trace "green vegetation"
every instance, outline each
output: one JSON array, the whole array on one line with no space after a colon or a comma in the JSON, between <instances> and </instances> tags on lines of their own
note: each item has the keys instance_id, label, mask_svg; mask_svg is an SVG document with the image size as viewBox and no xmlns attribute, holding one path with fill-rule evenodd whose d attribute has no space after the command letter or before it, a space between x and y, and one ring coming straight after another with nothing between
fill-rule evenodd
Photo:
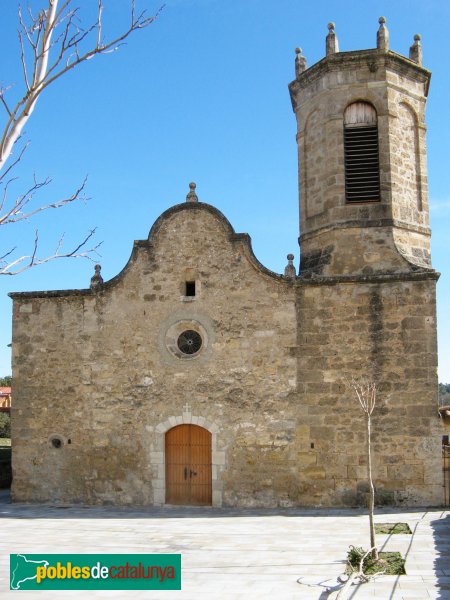
<instances>
[{"instance_id":1,"label":"green vegetation","mask_svg":"<svg viewBox=\"0 0 450 600\"><path fill-rule=\"evenodd\" d=\"M374 559L370 553L365 557L363 564L363 570L365 575L372 575L381 572L386 575L399 575L406 574L405 567L405 561L399 552L379 552L378 559ZM348 565L347 573L350 574L354 571L358 571L360 566L360 561L366 552L363 548L351 546L347 556Z\"/></svg>"},{"instance_id":2,"label":"green vegetation","mask_svg":"<svg viewBox=\"0 0 450 600\"><path fill-rule=\"evenodd\" d=\"M376 534L412 534L412 531L407 523L381 523L375 525L375 530Z\"/></svg>"},{"instance_id":3,"label":"green vegetation","mask_svg":"<svg viewBox=\"0 0 450 600\"><path fill-rule=\"evenodd\" d=\"M445 383L439 383L439 404L442 406L446 405L450 405L450 385L449 383L443 384Z\"/></svg>"},{"instance_id":4,"label":"green vegetation","mask_svg":"<svg viewBox=\"0 0 450 600\"><path fill-rule=\"evenodd\" d=\"M11 375L7 375L9 376L0 377L0 387L11 387L12 377Z\"/></svg>"},{"instance_id":5,"label":"green vegetation","mask_svg":"<svg viewBox=\"0 0 450 600\"><path fill-rule=\"evenodd\" d=\"M10 438L11 434L11 419L9 414L7 413L0 413L0 438Z\"/></svg>"}]
</instances>

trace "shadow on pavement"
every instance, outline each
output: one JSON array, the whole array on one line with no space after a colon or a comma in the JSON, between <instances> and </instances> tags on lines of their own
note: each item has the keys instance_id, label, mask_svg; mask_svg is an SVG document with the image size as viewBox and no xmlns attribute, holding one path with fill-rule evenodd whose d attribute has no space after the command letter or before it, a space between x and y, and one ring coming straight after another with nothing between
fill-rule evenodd
<instances>
[{"instance_id":1,"label":"shadow on pavement","mask_svg":"<svg viewBox=\"0 0 450 600\"><path fill-rule=\"evenodd\" d=\"M450 600L450 513L443 518L437 519L430 522L430 525L433 531L433 539L435 547L435 551L434 568L439 591L436 600Z\"/></svg>"},{"instance_id":2,"label":"shadow on pavement","mask_svg":"<svg viewBox=\"0 0 450 600\"><path fill-rule=\"evenodd\" d=\"M284 508L280 507L272 508L258 508L252 507L246 508L198 506L182 506L166 505L162 507L146 506L83 505L43 504L11 503L10 490L0 490L0 518L53 519L75 518L98 519L140 519L145 518L158 519L209 518L279 516L293 517L297 516L314 517L338 516L349 517L356 517L367 514L367 509L355 507L351 508ZM378 515L385 513L390 514L396 509L379 507L376 511ZM442 521L436 521L438 527L442 525ZM403 511L398 509L399 514Z\"/></svg>"},{"instance_id":3,"label":"shadow on pavement","mask_svg":"<svg viewBox=\"0 0 450 600\"><path fill-rule=\"evenodd\" d=\"M327 516L358 516L365 513L364 509L352 508L347 509L281 508L248 508L189 506L180 506L166 505L162 507L144 506L109 506L41 504L33 504L11 503L9 490L0 490L0 518L53 519L75 518L110 519L138 519L147 518L156 519L209 518L279 516L291 517L296 516L322 517Z\"/></svg>"}]
</instances>

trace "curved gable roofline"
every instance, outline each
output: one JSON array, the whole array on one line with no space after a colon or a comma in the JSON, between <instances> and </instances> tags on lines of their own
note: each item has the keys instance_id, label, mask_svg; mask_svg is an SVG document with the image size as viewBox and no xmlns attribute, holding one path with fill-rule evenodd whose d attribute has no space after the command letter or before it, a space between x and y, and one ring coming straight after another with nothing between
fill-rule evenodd
<instances>
[{"instance_id":1,"label":"curved gable roofline","mask_svg":"<svg viewBox=\"0 0 450 600\"><path fill-rule=\"evenodd\" d=\"M13 298L52 297L75 296L84 296L95 295L103 290L114 287L124 276L136 258L139 248L151 248L155 246L158 233L166 220L179 212L186 210L206 210L216 218L223 226L231 243L241 243L246 256L252 266L261 273L274 279L291 283L284 276L274 272L264 266L256 257L253 250L250 234L244 233L236 233L232 225L220 210L209 204L201 202L190 203L185 202L170 207L159 216L151 228L147 240L135 240L129 259L119 273L107 281L103 282L95 291L89 289L50 290L46 291L12 292L7 295Z\"/></svg>"},{"instance_id":2,"label":"curved gable roofline","mask_svg":"<svg viewBox=\"0 0 450 600\"><path fill-rule=\"evenodd\" d=\"M257 258L254 253L252 246L251 238L248 233L236 233L230 222L221 211L212 205L202 202L185 202L173 206L162 213L154 223L150 230L148 238L148 243L153 246L159 231L166 220L176 213L186 210L205 210L217 218L227 232L231 242L241 242L246 252L247 257L254 268L264 274L276 279L285 280L285 277L266 268Z\"/></svg>"},{"instance_id":3,"label":"curved gable roofline","mask_svg":"<svg viewBox=\"0 0 450 600\"><path fill-rule=\"evenodd\" d=\"M154 242L156 237L164 222L176 213L186 210L205 210L209 212L219 220L230 235L238 235L229 221L222 212L212 205L202 202L184 202L173 206L163 212L154 223L149 232L148 240L152 245Z\"/></svg>"},{"instance_id":4,"label":"curved gable roofline","mask_svg":"<svg viewBox=\"0 0 450 600\"><path fill-rule=\"evenodd\" d=\"M163 212L156 220L153 224L149 232L147 240L135 240L131 254L127 262L121 271L116 275L107 281L103 282L99 289L107 289L114 286L126 273L135 259L139 248L151 248L155 246L158 233L166 221L172 216L184 210L192 210L205 209L217 218L223 224L231 239L234 237L238 238L240 235L247 236L247 234L236 234L231 224L221 211L220 211L213 206L205 203L198 202L192 203L185 202L173 206ZM249 235L250 245L250 249L252 256L251 241ZM254 261L258 262L256 256ZM273 275L276 276L275 272Z\"/></svg>"}]
</instances>

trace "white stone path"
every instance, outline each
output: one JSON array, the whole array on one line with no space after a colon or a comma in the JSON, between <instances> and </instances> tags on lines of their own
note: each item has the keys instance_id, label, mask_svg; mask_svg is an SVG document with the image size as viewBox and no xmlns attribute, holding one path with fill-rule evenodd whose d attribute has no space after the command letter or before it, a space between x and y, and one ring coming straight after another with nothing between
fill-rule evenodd
<instances>
[{"instance_id":1,"label":"white stone path","mask_svg":"<svg viewBox=\"0 0 450 600\"><path fill-rule=\"evenodd\" d=\"M354 509L342 510L275 509L271 510L204 509L167 507L160 509L119 509L110 507L70 508L12 505L5 499L0 505L0 598L13 598L16 593L25 600L107 598L146 600L199 599L291 599L324 600L337 584L336 577L343 571L346 552L350 544L368 546L368 518L362 511ZM182 592L141 591L137 592L41 592L9 591L9 553L53 553L182 553ZM379 578L376 582L353 588L351 599L375 598L379 600L422 599L450 600L450 511L437 510L397 511L385 509L377 512L376 521L381 522L408 522L414 535L377 536L378 544L389 550L398 550L407 555L407 576Z\"/></svg>"}]
</instances>

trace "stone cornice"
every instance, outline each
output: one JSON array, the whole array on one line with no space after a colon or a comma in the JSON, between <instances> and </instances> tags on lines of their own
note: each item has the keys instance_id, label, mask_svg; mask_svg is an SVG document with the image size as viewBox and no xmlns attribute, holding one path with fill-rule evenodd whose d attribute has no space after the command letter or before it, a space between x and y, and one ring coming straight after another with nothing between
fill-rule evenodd
<instances>
[{"instance_id":1,"label":"stone cornice","mask_svg":"<svg viewBox=\"0 0 450 600\"><path fill-rule=\"evenodd\" d=\"M413 225L394 219L371 219L362 221L357 219L351 219L353 220L342 221L318 227L310 230L300 235L299 239L299 243L309 239L321 233L338 229L355 228L380 227L391 227L417 233L428 236L431 236L431 231L428 227L417 225Z\"/></svg>"},{"instance_id":2,"label":"stone cornice","mask_svg":"<svg viewBox=\"0 0 450 600\"><path fill-rule=\"evenodd\" d=\"M297 286L315 285L319 286L324 285L333 285L350 283L369 284L374 284L390 282L400 282L415 281L432 280L437 281L441 274L433 269L422 269L416 271L393 273L386 273L357 274L334 276L327 277L311 275L305 276L300 275L296 281Z\"/></svg>"},{"instance_id":3,"label":"stone cornice","mask_svg":"<svg viewBox=\"0 0 450 600\"><path fill-rule=\"evenodd\" d=\"M296 79L289 84L289 89L294 113L296 110L297 104L296 99L298 92L303 88L307 87L324 76L327 72L358 69L362 66L368 66L371 71L375 72L380 68L389 69L401 75L408 76L425 84L425 96L428 96L429 85L431 77L431 72L409 59L393 51L381 51L377 49L367 49L363 50L336 53L325 57L298 75Z\"/></svg>"}]
</instances>

